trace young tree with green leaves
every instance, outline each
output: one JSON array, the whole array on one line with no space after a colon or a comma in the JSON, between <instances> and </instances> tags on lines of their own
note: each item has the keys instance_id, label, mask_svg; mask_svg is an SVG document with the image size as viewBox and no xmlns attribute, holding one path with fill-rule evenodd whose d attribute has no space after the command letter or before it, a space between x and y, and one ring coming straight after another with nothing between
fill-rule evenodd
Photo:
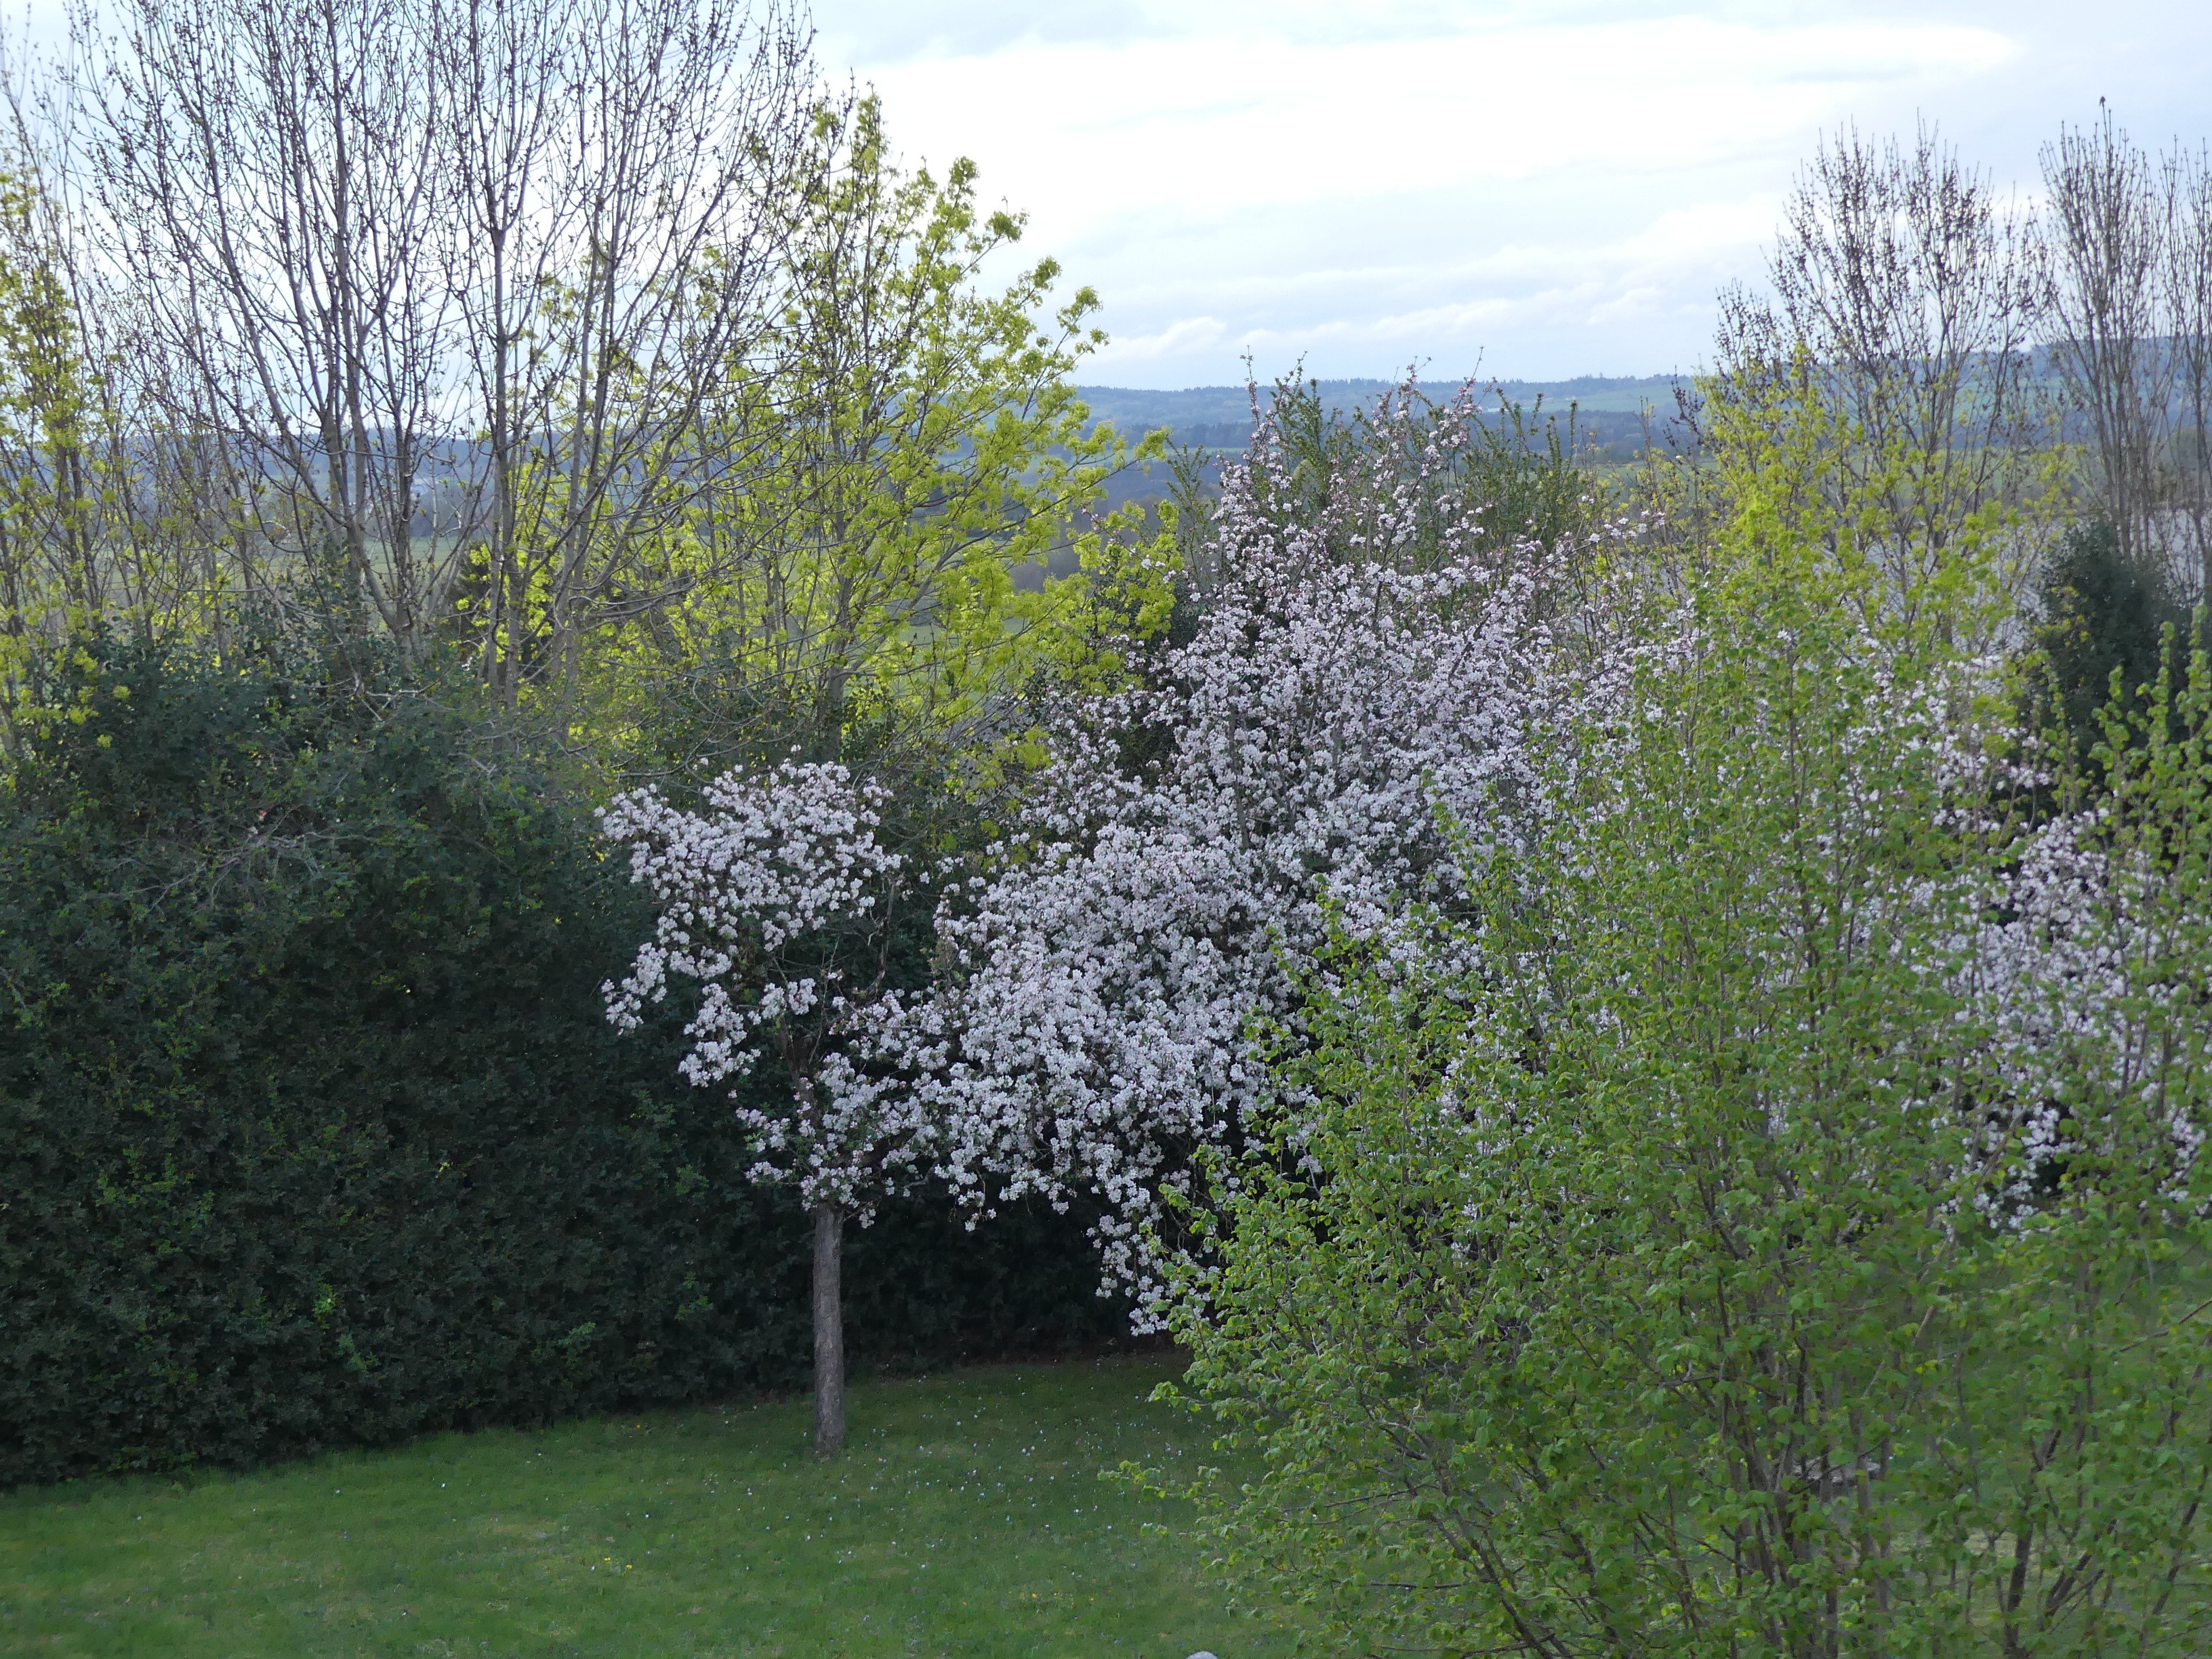
<instances>
[{"instance_id":1,"label":"young tree with green leaves","mask_svg":"<svg viewBox=\"0 0 2212 1659\"><path fill-rule=\"evenodd\" d=\"M19 131L0 175L0 744L11 760L21 755L21 724L53 714L39 704L37 656L102 629L141 643L169 641L220 624L207 574L216 556L205 543L178 539L148 483L175 468L177 446L162 434L134 432L127 418L131 377L121 369L118 341L129 337L130 319L102 313L84 291L72 228L49 190L39 155Z\"/></svg>"},{"instance_id":2,"label":"young tree with green leaves","mask_svg":"<svg viewBox=\"0 0 2212 1659\"><path fill-rule=\"evenodd\" d=\"M1344 945L1316 977L1307 1029L1274 1073L1272 1155L1224 1169L1220 1270L1191 1284L1181 1328L1196 1358L1187 1388L1260 1472L1199 1483L1230 1568L1309 1607L1332 1650L1734 1659L2195 1653L2212 1618L2212 1351L2205 1328L2208 1175L2195 1155L2212 1098L2203 1012L2212 967L2203 912L2212 669L2200 653L2182 692L2109 740L2114 804L2026 839L2008 805L2019 776L1993 746L2002 715L1956 653L1869 636L1824 550L1768 537L1754 518L1743 548L1646 638L1635 684L1555 762L1560 811L1525 857L1468 836L1470 921L1411 915L1396 937Z\"/></svg>"},{"instance_id":3,"label":"young tree with green leaves","mask_svg":"<svg viewBox=\"0 0 2212 1659\"><path fill-rule=\"evenodd\" d=\"M611 714L670 692L689 702L776 708L811 756L835 760L844 729L872 709L942 726L991 718L1033 676L1114 672L1113 637L1160 626L1172 597L1164 548L1142 537L1137 515L1100 512L1102 489L1113 471L1157 453L1157 439L1132 447L1107 425L1092 426L1071 376L1103 339L1089 288L1055 301L1060 265L1044 258L994 288L986 273L1022 236L1022 216L979 205L974 164L958 159L943 178L900 167L872 95L821 102L790 212L772 325L726 362L701 456L696 502L621 602L629 615L594 659Z\"/></svg>"},{"instance_id":4,"label":"young tree with green leaves","mask_svg":"<svg viewBox=\"0 0 2212 1659\"><path fill-rule=\"evenodd\" d=\"M2051 410L2035 377L2033 349L2040 300L2041 247L2029 219L1928 127L1908 143L1843 131L1822 143L1793 189L1760 290L1733 284L1723 292L1715 374L1701 383L1705 455L1734 505L1756 493L1856 579L1852 601L1865 617L1910 623L1933 605L1984 641L2008 619L2042 553L2058 503L2049 448ZM1970 619L1951 606L1962 571L1996 576L1996 605Z\"/></svg>"}]
</instances>

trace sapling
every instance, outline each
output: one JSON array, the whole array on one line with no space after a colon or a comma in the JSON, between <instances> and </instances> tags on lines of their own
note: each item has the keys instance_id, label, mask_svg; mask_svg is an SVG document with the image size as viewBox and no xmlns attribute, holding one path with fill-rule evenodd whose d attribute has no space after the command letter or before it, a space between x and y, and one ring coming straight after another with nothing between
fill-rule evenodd
<instances>
[{"instance_id":1,"label":"sapling","mask_svg":"<svg viewBox=\"0 0 2212 1659\"><path fill-rule=\"evenodd\" d=\"M787 761L767 771L729 771L706 787L702 811L678 808L651 787L619 795L600 813L603 834L629 847L633 879L651 886L659 911L653 936L640 946L628 976L602 988L610 1020L623 1030L637 1029L647 1005L665 999L672 975L696 981L701 993L680 1071L695 1087L709 1088L747 1077L764 1060L779 1068L784 1093L771 1105L756 1091L736 1094L738 1119L752 1140L751 1180L795 1188L813 1221L814 1449L827 1457L842 1447L845 1424L841 1273L843 1225L927 1167L930 1131L918 1097L874 1074L867 1064L871 1012L885 989L901 902L915 890L915 864L878 838L890 791L836 764Z\"/></svg>"}]
</instances>

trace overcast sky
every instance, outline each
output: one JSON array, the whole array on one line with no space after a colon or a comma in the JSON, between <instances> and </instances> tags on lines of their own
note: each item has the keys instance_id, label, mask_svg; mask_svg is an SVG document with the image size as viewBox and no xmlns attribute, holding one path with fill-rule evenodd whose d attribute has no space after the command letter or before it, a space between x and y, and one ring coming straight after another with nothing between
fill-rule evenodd
<instances>
[{"instance_id":1,"label":"overcast sky","mask_svg":"<svg viewBox=\"0 0 2212 1659\"><path fill-rule=\"evenodd\" d=\"M890 134L909 159L975 158L985 194L1030 214L1024 252L1050 252L1102 295L1113 343L1081 375L1093 383L1166 386L1242 381L1246 351L1264 380L1302 360L1322 376L1389 375L1417 361L1431 377L1648 374L1695 368L1706 354L1715 289L1727 278L1754 276L1797 162L1841 122L1884 134L1928 118L2002 181L2034 190L2038 149L2063 121L2094 119L2100 94L2138 139L2212 137L2212 3L2199 0L1932 0L1909 5L1776 0L1673 6L1613 0L817 0L822 61L881 91Z\"/></svg>"}]
</instances>

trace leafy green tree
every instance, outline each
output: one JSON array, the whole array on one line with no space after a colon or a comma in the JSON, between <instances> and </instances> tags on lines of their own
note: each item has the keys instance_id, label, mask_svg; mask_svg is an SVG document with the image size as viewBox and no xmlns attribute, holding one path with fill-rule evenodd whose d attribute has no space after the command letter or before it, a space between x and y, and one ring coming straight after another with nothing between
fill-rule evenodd
<instances>
[{"instance_id":1,"label":"leafy green tree","mask_svg":"<svg viewBox=\"0 0 2212 1659\"><path fill-rule=\"evenodd\" d=\"M2009 605L1979 617L1961 615L1949 601L1960 572L1980 566L2008 601L2021 592L2045 544L2058 478L2049 452L2049 415L2032 368L2039 254L2032 228L1988 179L1924 126L1910 143L1842 131L1820 145L1792 190L1760 292L1733 284L1723 293L1715 374L1701 384L1706 453L1741 492L1758 487L1854 579L1854 601L1866 616L1910 623L1933 609L1944 626L1985 640L2010 617Z\"/></svg>"},{"instance_id":2,"label":"leafy green tree","mask_svg":"<svg viewBox=\"0 0 2212 1659\"><path fill-rule=\"evenodd\" d=\"M887 710L945 726L994 711L1036 674L1112 672L1110 635L1161 624L1170 600L1164 553L1140 536L1139 515L1098 511L1106 479L1158 441L1130 447L1108 425L1092 428L1071 375L1105 337L1091 323L1099 301L1088 288L1054 305L1060 266L1044 258L994 290L986 267L1021 238L1022 217L978 205L974 163L957 160L945 177L902 169L890 149L875 98L822 103L783 234L786 254L773 319L760 339L727 362L701 461L711 477L628 601L631 624L603 641L593 665L610 720L672 693L692 704L774 708L806 726L793 737L817 757L836 759L848 726Z\"/></svg>"}]
</instances>

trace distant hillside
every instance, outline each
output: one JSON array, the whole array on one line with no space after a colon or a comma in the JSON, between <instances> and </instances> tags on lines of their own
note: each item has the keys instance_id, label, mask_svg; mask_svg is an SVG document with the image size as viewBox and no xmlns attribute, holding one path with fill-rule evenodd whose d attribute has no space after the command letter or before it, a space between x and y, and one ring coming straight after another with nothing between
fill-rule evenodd
<instances>
[{"instance_id":1,"label":"distant hillside","mask_svg":"<svg viewBox=\"0 0 2212 1659\"><path fill-rule=\"evenodd\" d=\"M1512 381L1485 382L1486 402L1494 406L1498 397L1565 421L1571 404L1577 434L1585 446L1625 458L1638 452L1675 417L1677 386L1686 386L1686 378L1673 376L1621 377L1587 376L1553 382ZM1250 392L1243 386L1221 386L1166 391L1085 385L1079 389L1093 416L1132 437L1156 428L1168 428L1176 442L1209 448L1242 448L1249 438L1253 419ZM1397 382L1353 379L1316 382L1326 406L1342 410L1371 404ZM1437 381L1429 388L1439 397L1455 390L1455 382Z\"/></svg>"}]
</instances>

